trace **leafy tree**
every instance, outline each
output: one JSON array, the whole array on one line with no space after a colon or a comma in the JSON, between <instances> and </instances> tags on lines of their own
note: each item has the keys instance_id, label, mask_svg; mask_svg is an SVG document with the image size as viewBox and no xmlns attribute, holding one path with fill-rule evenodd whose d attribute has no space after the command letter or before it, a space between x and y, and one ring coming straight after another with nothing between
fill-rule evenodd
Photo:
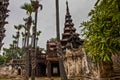
<instances>
[{"instance_id":1,"label":"leafy tree","mask_svg":"<svg viewBox=\"0 0 120 80\"><path fill-rule=\"evenodd\" d=\"M57 38L51 38L50 41L56 42L57 40Z\"/></svg>"},{"instance_id":2,"label":"leafy tree","mask_svg":"<svg viewBox=\"0 0 120 80\"><path fill-rule=\"evenodd\" d=\"M3 55L5 59L5 62L9 62L11 60L15 58L17 59L21 59L23 56L22 48L18 47L17 50L17 52L14 51L14 48L15 50L13 43L12 45L11 43L9 48L3 48Z\"/></svg>"},{"instance_id":3,"label":"leafy tree","mask_svg":"<svg viewBox=\"0 0 120 80\"><path fill-rule=\"evenodd\" d=\"M117 54L120 50L120 0L97 0L97 1L94 8L89 14L90 18L91 17L89 21L85 22L82 23L84 35L85 37L85 45L84 45L89 54L90 55L94 58L93 59L99 62L99 66L102 66L104 69L105 63L107 67L105 71L105 68L102 73L103 73L102 77L106 76L110 76L113 75L109 73L111 71L112 74L112 62L111 56ZM111 69L110 71L107 70L108 68ZM108 72L108 75L104 75L107 73Z\"/></svg>"},{"instance_id":4,"label":"leafy tree","mask_svg":"<svg viewBox=\"0 0 120 80\"><path fill-rule=\"evenodd\" d=\"M3 48L3 52L4 50L3 54L6 60L6 62L8 62L13 59L13 50L10 48L11 49Z\"/></svg>"},{"instance_id":5,"label":"leafy tree","mask_svg":"<svg viewBox=\"0 0 120 80\"><path fill-rule=\"evenodd\" d=\"M4 64L5 62L5 57L1 55L0 56L0 65Z\"/></svg>"}]
</instances>

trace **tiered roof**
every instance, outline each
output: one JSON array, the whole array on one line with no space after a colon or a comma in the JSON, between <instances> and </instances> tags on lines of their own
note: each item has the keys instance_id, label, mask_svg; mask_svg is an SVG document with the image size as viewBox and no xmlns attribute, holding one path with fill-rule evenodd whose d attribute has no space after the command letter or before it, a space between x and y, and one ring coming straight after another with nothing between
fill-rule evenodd
<instances>
[{"instance_id":1,"label":"tiered roof","mask_svg":"<svg viewBox=\"0 0 120 80\"><path fill-rule=\"evenodd\" d=\"M53 41L47 41L47 45L46 58L48 61L50 59L54 61L54 59L57 60L57 48L56 50L57 46L57 42Z\"/></svg>"},{"instance_id":2,"label":"tiered roof","mask_svg":"<svg viewBox=\"0 0 120 80\"><path fill-rule=\"evenodd\" d=\"M66 46L68 42L70 42L74 45L74 43L77 44L79 44L80 40L79 35L80 34L76 33L76 28L74 27L74 23L71 21L73 21L70 14L68 4L68 0L66 3L66 12L65 19L65 23L64 27L65 25L64 29L64 33L62 35L61 46L62 44L62 49L66 49ZM78 41L78 43L76 43L76 38ZM76 47L76 46L72 46L75 47Z\"/></svg>"},{"instance_id":3,"label":"tiered roof","mask_svg":"<svg viewBox=\"0 0 120 80\"><path fill-rule=\"evenodd\" d=\"M48 51L52 51L56 50L57 42L51 41L47 41L47 49Z\"/></svg>"}]
</instances>

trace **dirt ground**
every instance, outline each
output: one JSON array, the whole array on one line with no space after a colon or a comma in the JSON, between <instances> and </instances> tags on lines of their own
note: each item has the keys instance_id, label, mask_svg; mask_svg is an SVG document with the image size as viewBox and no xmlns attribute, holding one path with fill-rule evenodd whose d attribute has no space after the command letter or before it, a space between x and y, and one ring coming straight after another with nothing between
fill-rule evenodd
<instances>
[{"instance_id":1,"label":"dirt ground","mask_svg":"<svg viewBox=\"0 0 120 80\"><path fill-rule=\"evenodd\" d=\"M50 78L44 77L38 77L34 79L37 80L62 80L58 77L54 77ZM0 80L24 80L21 78L14 78L10 79L0 78ZM31 80L31 78L28 79Z\"/></svg>"}]
</instances>

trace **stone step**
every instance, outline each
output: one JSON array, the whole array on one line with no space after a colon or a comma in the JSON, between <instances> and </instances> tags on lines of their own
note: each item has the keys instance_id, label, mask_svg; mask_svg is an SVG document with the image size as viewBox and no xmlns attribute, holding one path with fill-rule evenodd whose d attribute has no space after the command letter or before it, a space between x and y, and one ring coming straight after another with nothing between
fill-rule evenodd
<instances>
[{"instance_id":1,"label":"stone step","mask_svg":"<svg viewBox=\"0 0 120 80\"><path fill-rule=\"evenodd\" d=\"M120 72L120 69L114 69L115 72Z\"/></svg>"},{"instance_id":2,"label":"stone step","mask_svg":"<svg viewBox=\"0 0 120 80\"><path fill-rule=\"evenodd\" d=\"M116 70L120 70L120 67L115 67L112 69Z\"/></svg>"},{"instance_id":3,"label":"stone step","mask_svg":"<svg viewBox=\"0 0 120 80\"><path fill-rule=\"evenodd\" d=\"M114 72L115 77L116 76L120 76L120 72Z\"/></svg>"},{"instance_id":4,"label":"stone step","mask_svg":"<svg viewBox=\"0 0 120 80\"><path fill-rule=\"evenodd\" d=\"M116 69L118 68L112 70L116 71L120 71L120 69Z\"/></svg>"}]
</instances>

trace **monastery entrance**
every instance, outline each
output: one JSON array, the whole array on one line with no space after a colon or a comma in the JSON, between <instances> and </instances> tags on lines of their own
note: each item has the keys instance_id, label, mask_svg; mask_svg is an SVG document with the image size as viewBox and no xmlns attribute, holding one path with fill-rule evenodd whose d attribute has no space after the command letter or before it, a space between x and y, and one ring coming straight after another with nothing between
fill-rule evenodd
<instances>
[{"instance_id":1,"label":"monastery entrance","mask_svg":"<svg viewBox=\"0 0 120 80\"><path fill-rule=\"evenodd\" d=\"M42 77L46 76L46 64L44 63L38 63L38 65L36 69L36 76L38 77Z\"/></svg>"},{"instance_id":2,"label":"monastery entrance","mask_svg":"<svg viewBox=\"0 0 120 80\"><path fill-rule=\"evenodd\" d=\"M59 63L57 62L52 62L51 65L51 75L57 77L55 76L60 76Z\"/></svg>"}]
</instances>

